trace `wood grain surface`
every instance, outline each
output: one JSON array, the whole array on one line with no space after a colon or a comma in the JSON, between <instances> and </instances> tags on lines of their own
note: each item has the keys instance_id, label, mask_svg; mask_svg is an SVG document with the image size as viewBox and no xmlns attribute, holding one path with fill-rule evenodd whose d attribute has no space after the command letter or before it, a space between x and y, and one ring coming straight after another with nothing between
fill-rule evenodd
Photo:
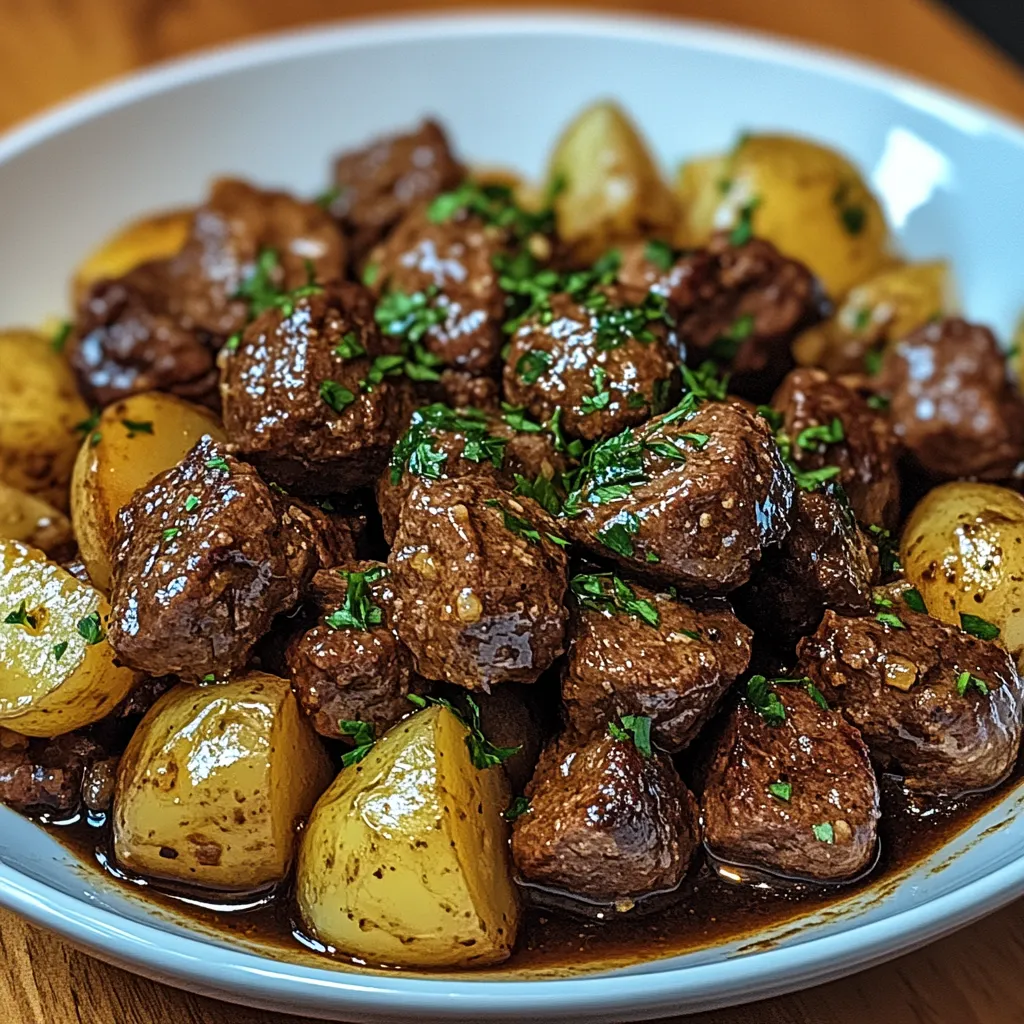
<instances>
[{"instance_id":1,"label":"wood grain surface","mask_svg":"<svg viewBox=\"0 0 1024 1024\"><path fill-rule=\"evenodd\" d=\"M469 0L243 0L0 0L0 130L77 91L136 68L199 48L257 33L350 16L450 7L481 7ZM687 1018L697 1024L1020 1024L1024 1015L1024 900L978 924L917 952L850 978L798 994L741 1008ZM941 8L915 0L640 0L597 0L587 6L612 10L639 9L727 22L796 37L863 55L925 77L1024 119L1024 77L1009 61ZM294 1018L252 1011L186 994L103 965L52 936L0 911L0 1024L285 1024Z\"/></svg>"}]
</instances>

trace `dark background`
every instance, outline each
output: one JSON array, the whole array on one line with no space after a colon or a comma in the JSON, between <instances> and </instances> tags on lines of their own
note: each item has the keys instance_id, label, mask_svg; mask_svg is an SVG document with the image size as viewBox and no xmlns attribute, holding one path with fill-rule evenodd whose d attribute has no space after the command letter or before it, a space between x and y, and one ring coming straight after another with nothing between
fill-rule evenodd
<instances>
[{"instance_id":1,"label":"dark background","mask_svg":"<svg viewBox=\"0 0 1024 1024\"><path fill-rule=\"evenodd\" d=\"M1024 65L1024 0L945 0L945 5L972 24L1005 52Z\"/></svg>"}]
</instances>

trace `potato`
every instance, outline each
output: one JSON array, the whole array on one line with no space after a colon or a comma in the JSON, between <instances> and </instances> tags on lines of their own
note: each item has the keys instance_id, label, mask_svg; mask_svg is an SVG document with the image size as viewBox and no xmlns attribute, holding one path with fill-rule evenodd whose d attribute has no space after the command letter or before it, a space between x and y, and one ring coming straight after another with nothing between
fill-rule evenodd
<instances>
[{"instance_id":1,"label":"potato","mask_svg":"<svg viewBox=\"0 0 1024 1024\"><path fill-rule=\"evenodd\" d=\"M567 128L557 142L549 162L548 190L558 190L554 204L559 234L582 259L595 259L617 242L650 236L671 237L677 221L676 204L641 136L621 107L606 101L587 108Z\"/></svg>"},{"instance_id":2,"label":"potato","mask_svg":"<svg viewBox=\"0 0 1024 1024\"><path fill-rule=\"evenodd\" d=\"M74 553L74 540L70 521L64 514L42 499L0 483L0 539L20 541L30 547L38 548L53 557Z\"/></svg>"},{"instance_id":3,"label":"potato","mask_svg":"<svg viewBox=\"0 0 1024 1024\"><path fill-rule=\"evenodd\" d=\"M134 220L122 228L86 257L76 269L73 281L74 302L80 302L90 287L99 280L119 277L145 262L174 256L181 250L188 236L192 223L193 215L191 210L176 210Z\"/></svg>"},{"instance_id":4,"label":"potato","mask_svg":"<svg viewBox=\"0 0 1024 1024\"><path fill-rule=\"evenodd\" d=\"M868 352L881 352L887 343L901 339L934 317L956 312L958 307L951 270L945 261L906 264L884 270L852 288L831 319L804 332L794 343L793 350L797 362L806 366L819 366L834 374L864 372Z\"/></svg>"},{"instance_id":5,"label":"potato","mask_svg":"<svg viewBox=\"0 0 1024 1024\"><path fill-rule=\"evenodd\" d=\"M501 814L508 804L508 786L501 768L476 769L466 746L466 726L446 708L428 707L391 729L359 764L344 769L316 805L302 838L296 874L296 899L303 921L316 938L340 951L371 963L418 967L456 967L492 964L508 958L517 933L518 907L508 861L507 826Z\"/></svg>"},{"instance_id":6,"label":"potato","mask_svg":"<svg viewBox=\"0 0 1024 1024\"><path fill-rule=\"evenodd\" d=\"M0 481L29 494L36 495L63 511L68 508L68 487L80 437L74 428L88 417L88 409L77 393L73 376L64 358L53 349L50 339L29 330L8 330L0 334Z\"/></svg>"},{"instance_id":7,"label":"potato","mask_svg":"<svg viewBox=\"0 0 1024 1024\"><path fill-rule=\"evenodd\" d=\"M767 134L743 135L728 154L697 160L684 165L679 172L676 191L682 210L682 225L677 237L680 245L703 245L714 231L736 226L744 208L751 208L753 234L772 242L785 255L803 262L817 274L833 297L841 297L853 286L892 262L889 250L889 234L882 209L855 167L836 151L798 137Z\"/></svg>"},{"instance_id":8,"label":"potato","mask_svg":"<svg viewBox=\"0 0 1024 1024\"><path fill-rule=\"evenodd\" d=\"M907 522L901 541L901 557L907 578L915 584L933 617L958 625L960 612L981 617L1000 628L1000 641L1016 656L1024 650L1024 497L1008 489L984 483L952 482L933 489L919 502Z\"/></svg>"},{"instance_id":9,"label":"potato","mask_svg":"<svg viewBox=\"0 0 1024 1024\"><path fill-rule=\"evenodd\" d=\"M114 653L104 637L110 608L97 589L76 579L62 567L47 560L45 553L12 540L0 541L0 725L26 736L50 737L81 728L104 717L125 696L135 683L135 673L114 663Z\"/></svg>"},{"instance_id":10,"label":"potato","mask_svg":"<svg viewBox=\"0 0 1024 1024\"><path fill-rule=\"evenodd\" d=\"M119 765L113 813L113 850L120 866L142 875L222 891L253 891L286 878L293 858L297 824L309 811L332 778L331 763L286 680L257 672L227 682L195 686L182 684L160 697L137 728Z\"/></svg>"},{"instance_id":11,"label":"potato","mask_svg":"<svg viewBox=\"0 0 1024 1024\"><path fill-rule=\"evenodd\" d=\"M223 441L224 433L217 418L210 412L171 395L153 392L131 396L106 408L100 417L97 426L82 443L74 468L71 491L71 516L82 560L94 585L109 592L112 549L117 513L136 491L159 473L176 465L204 433Z\"/></svg>"}]
</instances>

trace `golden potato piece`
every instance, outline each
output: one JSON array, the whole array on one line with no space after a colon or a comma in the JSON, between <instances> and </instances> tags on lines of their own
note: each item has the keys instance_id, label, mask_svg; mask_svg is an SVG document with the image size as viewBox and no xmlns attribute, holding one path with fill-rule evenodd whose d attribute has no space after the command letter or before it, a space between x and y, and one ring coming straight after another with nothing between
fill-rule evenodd
<instances>
[{"instance_id":1,"label":"golden potato piece","mask_svg":"<svg viewBox=\"0 0 1024 1024\"><path fill-rule=\"evenodd\" d=\"M978 616L1000 628L1000 641L1016 656L1024 650L1024 497L1008 489L984 483L952 482L933 489L920 501L906 523L901 542L901 557L907 579L919 590L931 615L939 619L959 626L961 613Z\"/></svg>"},{"instance_id":2,"label":"golden potato piece","mask_svg":"<svg viewBox=\"0 0 1024 1024\"><path fill-rule=\"evenodd\" d=\"M73 554L74 540L70 521L64 514L42 499L0 483L0 539L20 541L27 546L40 549L52 557L58 555Z\"/></svg>"},{"instance_id":3,"label":"golden potato piece","mask_svg":"<svg viewBox=\"0 0 1024 1024\"><path fill-rule=\"evenodd\" d=\"M222 891L251 891L281 881L288 873L294 853L297 826L329 783L333 772L328 757L285 680L260 672L226 682L197 686L182 684L165 694L146 715L133 736L119 766L113 814L114 853L120 866L142 875Z\"/></svg>"},{"instance_id":4,"label":"golden potato piece","mask_svg":"<svg viewBox=\"0 0 1024 1024\"><path fill-rule=\"evenodd\" d=\"M90 287L99 280L119 277L145 262L174 256L182 249L191 228L193 214L192 210L176 210L134 220L122 228L86 257L77 268L73 279L74 302L79 303Z\"/></svg>"},{"instance_id":5,"label":"golden potato piece","mask_svg":"<svg viewBox=\"0 0 1024 1024\"><path fill-rule=\"evenodd\" d=\"M0 725L26 736L50 737L81 728L104 717L127 694L136 680L133 672L114 663L114 652L105 639L110 606L95 588L76 579L62 567L47 560L44 553L12 540L0 541Z\"/></svg>"},{"instance_id":6,"label":"golden potato piece","mask_svg":"<svg viewBox=\"0 0 1024 1024\"><path fill-rule=\"evenodd\" d=\"M605 101L587 108L569 125L556 144L549 163L548 189L558 191L554 203L559 236L583 259L595 259L617 242L650 236L671 237L677 221L676 203L639 132L619 105Z\"/></svg>"},{"instance_id":7,"label":"golden potato piece","mask_svg":"<svg viewBox=\"0 0 1024 1024\"><path fill-rule=\"evenodd\" d=\"M858 282L893 262L889 250L889 233L881 207L856 168L836 151L802 138L783 135L743 135L729 154L692 161L680 169L676 191L682 210L682 225L677 237L680 245L703 245L714 231L734 227L747 210L754 234L773 243L783 254L803 262L820 277L831 296L839 298Z\"/></svg>"},{"instance_id":8,"label":"golden potato piece","mask_svg":"<svg viewBox=\"0 0 1024 1024\"><path fill-rule=\"evenodd\" d=\"M344 769L316 805L301 841L296 880L296 899L302 917L314 937L340 951L371 963L419 967L464 967L497 963L509 957L516 934L519 910L509 868L506 824L501 815L508 803L508 785L501 768L479 770L473 766L466 744L466 727L447 708L429 707L391 729L360 764Z\"/></svg>"},{"instance_id":9,"label":"golden potato piece","mask_svg":"<svg viewBox=\"0 0 1024 1024\"><path fill-rule=\"evenodd\" d=\"M944 260L920 263L909 263L884 270L853 288L829 320L806 331L795 341L793 348L794 357L800 365L821 367L834 374L857 373L871 368L870 359L879 359L887 344L901 339L934 317L952 314L958 309L951 269Z\"/></svg>"},{"instance_id":10,"label":"golden potato piece","mask_svg":"<svg viewBox=\"0 0 1024 1024\"><path fill-rule=\"evenodd\" d=\"M63 511L68 508L68 487L80 437L74 428L88 417L88 409L77 393L72 373L62 355L54 351L50 339L29 330L0 331L0 481L26 493L36 495Z\"/></svg>"},{"instance_id":11,"label":"golden potato piece","mask_svg":"<svg viewBox=\"0 0 1024 1024\"><path fill-rule=\"evenodd\" d=\"M93 583L102 590L109 591L112 547L117 514L138 488L146 485L154 476L176 465L204 434L224 441L224 434L218 419L210 412L166 393L152 392L132 396L105 408L96 426L82 444L74 467L71 491L71 515L83 562Z\"/></svg>"}]
</instances>

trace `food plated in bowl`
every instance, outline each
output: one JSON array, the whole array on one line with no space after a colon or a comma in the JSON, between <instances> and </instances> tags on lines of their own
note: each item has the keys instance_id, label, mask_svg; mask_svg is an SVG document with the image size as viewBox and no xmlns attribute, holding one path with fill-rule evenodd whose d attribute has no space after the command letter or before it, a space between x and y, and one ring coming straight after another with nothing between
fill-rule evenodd
<instances>
[{"instance_id":1,"label":"food plated in bowl","mask_svg":"<svg viewBox=\"0 0 1024 1024\"><path fill-rule=\"evenodd\" d=\"M468 170L458 131L428 125L363 151L351 143L320 201L296 169L291 193L235 180L220 181L194 211L130 230L77 275L78 305L58 361L44 342L28 340L63 411L84 400L83 439L49 441L38 490L69 505L83 565L8 541L11 583L9 757L66 780L60 813L78 810L77 772L89 780L86 808L113 821L100 855L113 873L209 904L241 944L303 965L294 977L333 978L325 953L373 968L488 968L487 981L423 980L421 992L532 986L530 974L633 964L663 981L683 949L679 987L629 1012L707 1004L683 979L710 965L750 979L723 956L800 918L815 921L815 943L869 926L857 901L923 868L944 840L1006 814L1021 731L1013 557L1020 397L990 332L956 314L948 269L902 255L866 176L833 149L786 133L753 130L668 183L623 108L600 102L571 123L535 186ZM961 552L962 569L937 580L933 565L954 552L964 521L985 536L990 558ZM254 930L279 912L321 963ZM906 575L894 563L892 538L915 505L903 551ZM921 392L948 402L940 417L919 415ZM29 591L59 594L59 616ZM532 161L473 149L478 160ZM373 980L398 994L410 979ZM726 928L707 924L730 906Z\"/></svg>"}]
</instances>

